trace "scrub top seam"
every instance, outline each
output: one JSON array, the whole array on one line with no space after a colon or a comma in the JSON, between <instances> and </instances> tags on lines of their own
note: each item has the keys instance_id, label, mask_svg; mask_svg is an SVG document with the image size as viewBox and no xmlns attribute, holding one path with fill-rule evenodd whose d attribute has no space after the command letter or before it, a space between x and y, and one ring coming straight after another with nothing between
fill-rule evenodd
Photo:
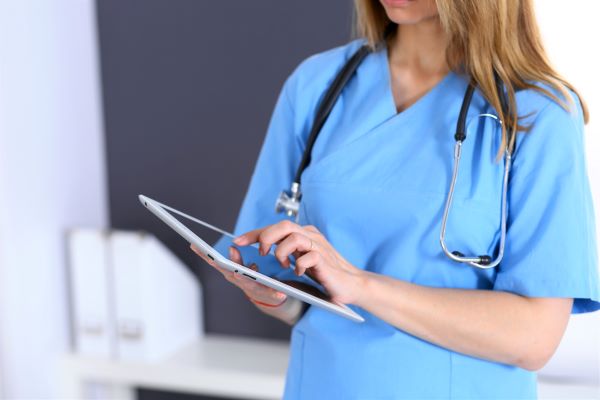
<instances>
[{"instance_id":1,"label":"scrub top seam","mask_svg":"<svg viewBox=\"0 0 600 400\"><path fill-rule=\"evenodd\" d=\"M526 132L517 132L515 139L515 147L512 154L511 177L513 172L517 172L519 168L520 151L522 144L526 137L529 132L525 131ZM535 116L532 122L528 126L529 129L533 128L541 116L550 105L554 102L550 99L548 99L546 104L537 111ZM517 141L519 133L522 139L519 141Z\"/></svg>"},{"instance_id":2,"label":"scrub top seam","mask_svg":"<svg viewBox=\"0 0 600 400\"><path fill-rule=\"evenodd\" d=\"M448 395L448 399L453 399L453 385L454 363L453 361L454 357L454 353L451 349L447 349L450 357L449 358L449 380Z\"/></svg>"}]
</instances>

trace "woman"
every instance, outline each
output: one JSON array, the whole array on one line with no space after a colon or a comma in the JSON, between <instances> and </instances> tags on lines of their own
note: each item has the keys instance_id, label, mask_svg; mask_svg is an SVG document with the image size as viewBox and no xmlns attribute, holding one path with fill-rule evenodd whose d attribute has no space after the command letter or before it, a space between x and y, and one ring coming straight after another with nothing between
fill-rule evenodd
<instances>
[{"instance_id":1,"label":"woman","mask_svg":"<svg viewBox=\"0 0 600 400\"><path fill-rule=\"evenodd\" d=\"M280 279L294 280L289 257L294 257L298 275L309 271L336 301L348 304L367 320L358 324L222 270L228 280L241 288L260 310L293 325L285 399L528 398L536 397L536 371L548 361L559 343L571 313L588 312L600 308L592 205L583 151L583 125L588 113L573 88L550 68L540 40L530 0L356 0L360 39L306 59L290 76L282 89L235 229L238 235L229 257ZM447 259L439 245L442 216L452 172L455 124L468 81L478 84L468 116L468 139L463 143L461 167L447 229L447 244L468 254L497 254L504 161L501 156L507 143L514 158L508 196L509 216L504 258L497 268L482 270ZM271 210L280 190L289 187L300 160L318 103L340 68L366 42L373 48L345 87L316 142L310 164L302 176L302 200L298 223L289 222ZM504 112L494 85L494 70L504 83L509 107ZM259 258L249 244L259 242L262 255L275 245L277 259ZM482 113L498 114L502 128L491 118L477 118ZM514 142L506 138L512 129L518 130ZM222 250L228 244L224 238L217 244Z\"/></svg>"}]
</instances>

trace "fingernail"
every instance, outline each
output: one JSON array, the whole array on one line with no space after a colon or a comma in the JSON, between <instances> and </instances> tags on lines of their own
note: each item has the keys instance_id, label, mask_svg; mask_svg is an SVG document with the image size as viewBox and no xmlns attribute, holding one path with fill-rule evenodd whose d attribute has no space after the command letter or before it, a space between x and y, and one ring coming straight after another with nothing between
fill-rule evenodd
<instances>
[{"instance_id":1,"label":"fingernail","mask_svg":"<svg viewBox=\"0 0 600 400\"><path fill-rule=\"evenodd\" d=\"M236 244L240 245L244 242L244 238L245 239L243 235L240 236L235 238L234 237L233 242Z\"/></svg>"}]
</instances>

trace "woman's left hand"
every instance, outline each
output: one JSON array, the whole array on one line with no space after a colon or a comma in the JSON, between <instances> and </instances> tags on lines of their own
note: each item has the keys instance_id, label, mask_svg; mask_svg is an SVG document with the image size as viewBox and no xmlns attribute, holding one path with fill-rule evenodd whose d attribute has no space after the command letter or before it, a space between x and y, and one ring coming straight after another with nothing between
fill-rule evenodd
<instances>
[{"instance_id":1,"label":"woman's left hand","mask_svg":"<svg viewBox=\"0 0 600 400\"><path fill-rule=\"evenodd\" d=\"M274 252L276 258L285 269L290 267L289 255L293 255L295 259L296 275L300 276L305 273L316 280L326 289L332 300L345 304L354 303L359 296L364 278L364 271L352 265L340 255L320 232L312 225L301 226L288 220L251 231L237 237L233 242L238 245L243 246L259 242L259 253L264 256L269 253L273 244L278 245Z\"/></svg>"}]
</instances>

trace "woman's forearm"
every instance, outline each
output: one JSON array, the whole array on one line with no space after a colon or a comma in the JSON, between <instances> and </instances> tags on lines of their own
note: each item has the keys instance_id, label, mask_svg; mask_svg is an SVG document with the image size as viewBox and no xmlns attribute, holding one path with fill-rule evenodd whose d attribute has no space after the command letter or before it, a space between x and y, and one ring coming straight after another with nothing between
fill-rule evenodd
<instances>
[{"instance_id":1,"label":"woman's forearm","mask_svg":"<svg viewBox=\"0 0 600 400\"><path fill-rule=\"evenodd\" d=\"M366 271L362 278L361 292L355 304L402 330L417 337L457 352L494 361L518 366L530 370L538 370L551 357L559 343L567 323L572 305L572 299L562 298L528 298L509 293L489 290L468 290L425 287Z\"/></svg>"},{"instance_id":2,"label":"woman's forearm","mask_svg":"<svg viewBox=\"0 0 600 400\"><path fill-rule=\"evenodd\" d=\"M288 295L286 299L281 305L276 307L271 307L265 306L258 304L254 303L261 311L290 325L294 325L303 313L305 307L303 302Z\"/></svg>"},{"instance_id":3,"label":"woman's forearm","mask_svg":"<svg viewBox=\"0 0 600 400\"><path fill-rule=\"evenodd\" d=\"M307 304L297 299L287 295L285 302L281 306L275 307L263 306L255 303L260 310L265 313L283 321L290 325L294 325L299 319L305 311L308 306ZM320 290L315 287L302 282L291 280L285 280L282 282L317 297L324 297L324 294Z\"/></svg>"}]
</instances>

